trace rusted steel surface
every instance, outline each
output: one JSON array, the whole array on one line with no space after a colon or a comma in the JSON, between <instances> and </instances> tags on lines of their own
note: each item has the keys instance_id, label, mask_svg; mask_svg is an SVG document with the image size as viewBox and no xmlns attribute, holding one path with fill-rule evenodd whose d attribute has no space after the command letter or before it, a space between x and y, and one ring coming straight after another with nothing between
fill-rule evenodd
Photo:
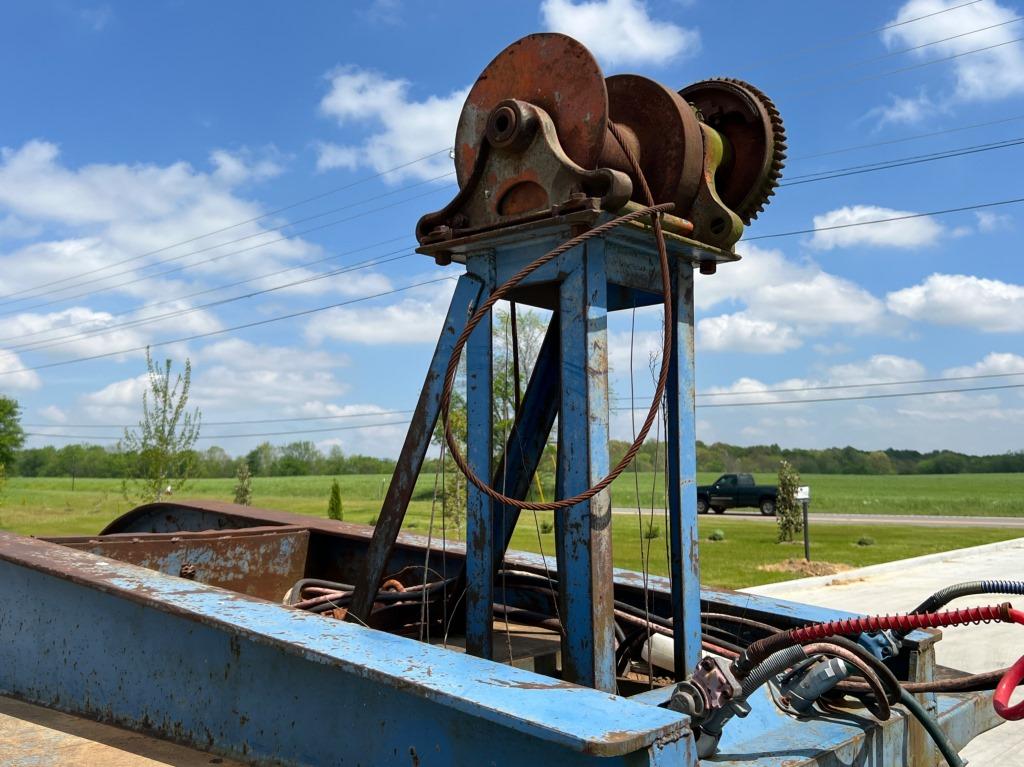
<instances>
[{"instance_id":1,"label":"rusted steel surface","mask_svg":"<svg viewBox=\"0 0 1024 767\"><path fill-rule=\"evenodd\" d=\"M310 531L302 528L289 527L284 529L270 528L244 529L230 532L214 531L169 533L138 535L128 534L88 537L46 539L55 543L148 568L170 575L189 578L207 584L227 588L237 592L280 602L290 587L305 574Z\"/></svg>"},{"instance_id":2,"label":"rusted steel surface","mask_svg":"<svg viewBox=\"0 0 1024 767\"><path fill-rule=\"evenodd\" d=\"M485 69L471 89L458 124L455 143L455 162L458 181L462 187L471 175L492 109L507 99L519 99L538 106L548 114L558 134L561 144L569 158L584 169L595 169L607 127L608 99L602 71L591 53L576 40L557 33L542 33L525 37L502 51Z\"/></svg>"},{"instance_id":3,"label":"rusted steel surface","mask_svg":"<svg viewBox=\"0 0 1024 767\"><path fill-rule=\"evenodd\" d=\"M396 763L477 764L485 753L489 762L534 767L538 764L631 766L682 763L690 741L685 716L349 623L333 620L50 543L0 532L0 691L56 708L188 743L208 745L220 753L260 764Z\"/></svg>"}]
</instances>

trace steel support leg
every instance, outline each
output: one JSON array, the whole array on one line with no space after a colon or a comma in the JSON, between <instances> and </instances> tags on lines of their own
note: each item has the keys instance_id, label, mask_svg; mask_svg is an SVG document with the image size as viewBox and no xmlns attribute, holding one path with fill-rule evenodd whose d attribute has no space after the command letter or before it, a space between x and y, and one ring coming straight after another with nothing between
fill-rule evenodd
<instances>
[{"instance_id":1,"label":"steel support leg","mask_svg":"<svg viewBox=\"0 0 1024 767\"><path fill-rule=\"evenodd\" d=\"M608 471L607 285L604 264L604 242L599 240L587 244L585 252L560 286L562 389L559 421L558 498L570 497L588 488ZM563 675L566 680L609 692L615 691L610 494L606 491L591 499L556 514L561 613L565 631L562 638Z\"/></svg>"},{"instance_id":2,"label":"steel support leg","mask_svg":"<svg viewBox=\"0 0 1024 767\"><path fill-rule=\"evenodd\" d=\"M407 511L408 505L439 416L439 405L445 370L457 337L465 326L480 299L482 283L478 277L465 274L460 277L419 398L370 543L367 550L361 575L355 582L355 589L348 615L350 620L365 622L370 610Z\"/></svg>"},{"instance_id":3,"label":"steel support leg","mask_svg":"<svg viewBox=\"0 0 1024 767\"><path fill-rule=\"evenodd\" d=\"M696 506L696 441L694 399L694 351L693 278L692 265L676 262L672 270L673 314L674 326L667 391L668 504L670 523L671 574L674 634L674 662L676 680L682 680L695 668L701 657L700 590L698 547L699 536Z\"/></svg>"},{"instance_id":4,"label":"steel support leg","mask_svg":"<svg viewBox=\"0 0 1024 767\"><path fill-rule=\"evenodd\" d=\"M467 653L490 660L493 654L492 637L494 590L494 540L496 532L492 524L492 499L470 482L467 489L466 532L466 595L465 632ZM477 477L490 479L493 442L493 346L491 313L489 312L470 336L466 348L467 382L467 461ZM489 253L470 262L469 266L482 275L486 285L480 294L480 302L485 301L493 288L493 255Z\"/></svg>"}]
</instances>

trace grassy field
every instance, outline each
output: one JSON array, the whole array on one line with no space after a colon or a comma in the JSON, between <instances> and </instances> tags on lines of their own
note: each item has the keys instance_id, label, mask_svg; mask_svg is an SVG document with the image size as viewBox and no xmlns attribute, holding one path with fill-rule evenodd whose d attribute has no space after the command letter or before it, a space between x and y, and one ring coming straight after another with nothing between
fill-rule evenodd
<instances>
[{"instance_id":1,"label":"grassy field","mask_svg":"<svg viewBox=\"0 0 1024 767\"><path fill-rule=\"evenodd\" d=\"M814 511L906 514L1005 515L1024 513L1024 475L966 475L927 477L860 477L828 475L803 478L812 488ZM102 479L78 479L72 492L70 479L10 479L0 509L0 528L34 536L93 534L132 506L121 497L119 481ZM812 557L816 560L859 566L1017 537L1017 531L985 528L927 528L892 525L820 525L813 531ZM761 571L758 567L803 555L801 545L775 544L775 526L727 516L701 518L703 581L709 585L740 587L798 577L794 573ZM253 480L254 505L319 516L324 516L332 477L258 477ZM382 475L340 476L346 521L368 523L376 518L389 477ZM616 565L638 570L642 566L640 523L632 516L616 515L613 535ZM553 555L554 542L552 533L538 533L551 518L524 514L512 544L517 548ZM430 526L432 479L424 479L418 484L405 529L426 533ZM231 500L234 481L230 479L199 480L184 497ZM666 573L665 525L660 512L654 516L659 535L651 541L650 572ZM636 507L635 479L628 474L614 486L614 504L621 507ZM653 474L639 474L643 503L649 510ZM724 532L725 541L707 541L712 529ZM871 546L856 544L865 535L876 540ZM440 534L439 509L433 533ZM701 476L702 482L715 478Z\"/></svg>"}]
</instances>

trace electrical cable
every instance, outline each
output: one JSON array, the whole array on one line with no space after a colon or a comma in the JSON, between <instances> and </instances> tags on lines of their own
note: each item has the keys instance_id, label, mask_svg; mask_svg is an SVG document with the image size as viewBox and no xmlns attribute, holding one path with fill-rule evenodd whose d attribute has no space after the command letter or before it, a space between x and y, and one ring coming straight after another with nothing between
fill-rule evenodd
<instances>
[{"instance_id":1,"label":"electrical cable","mask_svg":"<svg viewBox=\"0 0 1024 767\"><path fill-rule=\"evenodd\" d=\"M748 65L746 71L755 71L767 64L798 58L807 53L833 47L836 43L873 36L881 32L947 13L958 9L977 4L980 0L970 0L966 2L909 19L888 24L880 27L865 31L833 37L796 51L792 51L782 56L776 56L755 62L753 66Z\"/></svg>"},{"instance_id":2,"label":"electrical cable","mask_svg":"<svg viewBox=\"0 0 1024 767\"><path fill-rule=\"evenodd\" d=\"M139 346L28 367L0 371L0 376L12 375L18 373L63 366L106 358L157 347L215 336L305 316L385 296L452 279L451 277L443 277L406 285L402 287L350 299L343 301L254 321L216 330L193 334L188 336L152 342Z\"/></svg>"},{"instance_id":3,"label":"electrical cable","mask_svg":"<svg viewBox=\"0 0 1024 767\"><path fill-rule=\"evenodd\" d=\"M1019 203L1024 202L1024 198L1015 198L1006 200L976 204L927 212L910 214L880 219L821 227L744 238L743 242L800 235L870 225L874 225L919 218L943 215L951 213L970 211Z\"/></svg>"},{"instance_id":4,"label":"electrical cable","mask_svg":"<svg viewBox=\"0 0 1024 767\"><path fill-rule=\"evenodd\" d=\"M787 187L843 178L897 168L908 167L946 159L950 159L992 151L997 149L1010 148L1024 144L1024 137L1003 142L996 142L992 144L923 156L916 158L906 158L899 161L895 160L885 163L877 163L867 167L845 169L841 172L832 172L826 171L819 174L807 174L811 177L779 183L778 187Z\"/></svg>"},{"instance_id":5,"label":"electrical cable","mask_svg":"<svg viewBox=\"0 0 1024 767\"><path fill-rule=\"evenodd\" d=\"M85 292L53 299L26 307L0 312L0 318L30 311L39 308L69 301L85 296L93 296L126 286L176 273L218 261L273 244L286 241L293 237L323 229L376 213L383 209L395 207L444 190L448 187L441 187L426 192L366 211L299 231L287 237L282 237L223 254L203 259L194 263L179 266L154 274L145 275ZM127 270L94 280L81 283L54 292L59 292L124 274L134 273L136 270ZM46 295L42 293L30 298Z\"/></svg>"},{"instance_id":6,"label":"electrical cable","mask_svg":"<svg viewBox=\"0 0 1024 767\"><path fill-rule=\"evenodd\" d=\"M219 285L143 304L129 310L108 314L109 319L131 315L150 308L174 303L198 296L265 279L312 266L399 241L409 239L405 234L373 243L353 249L306 261L298 262L288 267L252 276L245 279ZM0 338L0 342L22 339L62 330L94 324L96 320L84 320ZM408 248L405 247L376 256L383 257L405 252Z\"/></svg>"},{"instance_id":7,"label":"electrical cable","mask_svg":"<svg viewBox=\"0 0 1024 767\"><path fill-rule=\"evenodd\" d=\"M388 174L392 172L429 159L449 150L440 150L437 152L431 153L411 162L396 166L387 170L372 176L368 176L336 188L330 190L325 193L308 198L262 214L221 228L206 232L201 235L153 250L103 266L92 269L47 283L41 283L32 287L0 295L0 299L6 299L36 290L71 281L83 276L99 271L153 256L183 245L197 242L229 230L243 226L248 223L253 223L267 217L275 215L324 198L337 193L343 190ZM261 233L265 233L287 227L306 219L299 219L283 226L276 227L273 229L263 229ZM404 189L408 189L421 184L419 183L394 189L387 194L394 194ZM347 209L351 205L333 209L327 213ZM232 242L241 242L239 241L231 241L227 243L222 243L219 245L228 245ZM445 176L439 176L433 180L437 180ZM372 200L378 198L368 198Z\"/></svg>"}]
</instances>

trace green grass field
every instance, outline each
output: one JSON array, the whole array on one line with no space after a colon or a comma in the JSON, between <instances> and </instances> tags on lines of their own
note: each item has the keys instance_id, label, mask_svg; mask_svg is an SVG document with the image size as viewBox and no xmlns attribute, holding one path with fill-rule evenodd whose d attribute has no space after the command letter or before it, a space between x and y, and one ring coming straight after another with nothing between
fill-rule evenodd
<instances>
[{"instance_id":1,"label":"green grass field","mask_svg":"<svg viewBox=\"0 0 1024 767\"><path fill-rule=\"evenodd\" d=\"M821 512L1011 516L1024 513L1024 475L974 475L877 477L823 475L803 477L812 487L812 509ZM93 534L132 506L121 497L119 481L106 479L78 479L72 492L70 478L13 478L8 481L0 511L0 529L38 536ZM813 531L812 557L816 560L860 566L1017 537L1016 531L985 528L930 528L865 524L816 526ZM740 587L798 577L793 573L761 571L759 566L802 556L801 545L775 544L775 526L728 515L701 518L703 581L709 585ZM254 505L324 517L332 477L258 477L253 480ZM346 520L365 524L377 517L389 477L385 475L340 476ZM632 515L616 515L614 527L615 564L636 570L642 568L640 523ZM532 514L524 514L513 541L516 548L553 555L553 534L539 533ZM429 530L433 479L425 477L418 484L405 529L423 532ZM183 497L231 500L234 479L198 480ZM665 525L659 511L654 518L660 534L651 541L650 572L666 573ZM635 477L628 473L612 489L616 507L636 507ZM649 513L653 474L639 474L643 504ZM707 542L708 534L718 528L726 534L723 542ZM877 541L873 546L857 546L857 540L866 535ZM663 478L658 477L658 501L663 497ZM433 534L440 535L439 506ZM541 529L552 516L539 515ZM715 478L701 475L702 483Z\"/></svg>"}]
</instances>

